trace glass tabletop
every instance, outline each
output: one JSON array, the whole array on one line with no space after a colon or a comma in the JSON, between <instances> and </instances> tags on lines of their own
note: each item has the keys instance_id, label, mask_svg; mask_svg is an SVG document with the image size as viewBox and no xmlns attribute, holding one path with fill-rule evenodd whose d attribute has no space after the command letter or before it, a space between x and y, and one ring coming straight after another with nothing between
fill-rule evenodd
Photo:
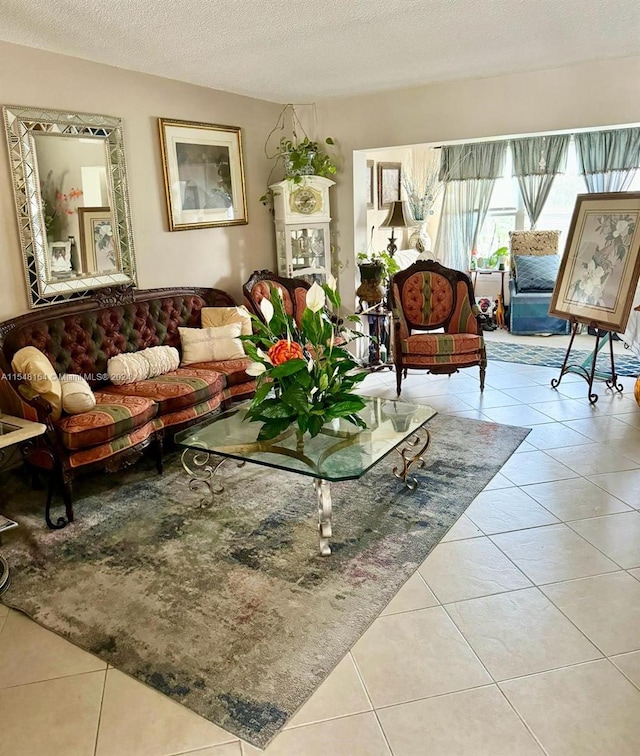
<instances>
[{"instance_id":1,"label":"glass tabletop","mask_svg":"<svg viewBox=\"0 0 640 756\"><path fill-rule=\"evenodd\" d=\"M256 441L262 423L243 420L250 403L245 402L175 435L175 440L180 446L197 451L203 451L331 481L357 479L406 439L410 438L437 413L433 408L398 400L364 397L367 405L358 413L367 424L367 429L360 428L342 419L328 422L315 438L297 433L294 426L270 441Z\"/></svg>"}]
</instances>

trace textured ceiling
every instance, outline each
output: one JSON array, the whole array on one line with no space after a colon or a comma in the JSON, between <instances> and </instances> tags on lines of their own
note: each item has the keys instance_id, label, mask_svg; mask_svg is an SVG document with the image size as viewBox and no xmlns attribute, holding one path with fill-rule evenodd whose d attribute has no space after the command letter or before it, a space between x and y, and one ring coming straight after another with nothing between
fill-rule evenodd
<instances>
[{"instance_id":1,"label":"textured ceiling","mask_svg":"<svg viewBox=\"0 0 640 756\"><path fill-rule=\"evenodd\" d=\"M0 36L2 40L269 100L297 102L413 86L455 79L483 77L640 54L640 3L636 0L310 0L63 0L2 0L0 7Z\"/></svg>"}]
</instances>

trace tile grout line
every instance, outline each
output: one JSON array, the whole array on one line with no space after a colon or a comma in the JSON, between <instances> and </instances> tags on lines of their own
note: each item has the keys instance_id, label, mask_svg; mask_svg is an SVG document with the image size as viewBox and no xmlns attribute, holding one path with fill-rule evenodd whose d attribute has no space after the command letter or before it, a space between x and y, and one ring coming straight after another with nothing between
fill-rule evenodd
<instances>
[{"instance_id":1,"label":"tile grout line","mask_svg":"<svg viewBox=\"0 0 640 756\"><path fill-rule=\"evenodd\" d=\"M98 743L99 737L101 720L105 694L106 688L107 675L109 668L108 665L104 672L104 676L101 695L100 704L98 715L98 719L96 729L95 741L94 748L94 756L97 756Z\"/></svg>"},{"instance_id":2,"label":"tile grout line","mask_svg":"<svg viewBox=\"0 0 640 756\"><path fill-rule=\"evenodd\" d=\"M526 729L545 755L546 756L551 756L538 737L532 728L516 708L507 696L498 683L496 683L496 688L507 704Z\"/></svg>"}]
</instances>

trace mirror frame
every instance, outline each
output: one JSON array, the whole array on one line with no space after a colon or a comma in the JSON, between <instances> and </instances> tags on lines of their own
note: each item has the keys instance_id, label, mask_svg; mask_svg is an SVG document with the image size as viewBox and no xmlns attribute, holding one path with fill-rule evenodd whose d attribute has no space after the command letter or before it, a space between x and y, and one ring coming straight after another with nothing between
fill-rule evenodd
<instances>
[{"instance_id":1,"label":"mirror frame","mask_svg":"<svg viewBox=\"0 0 640 756\"><path fill-rule=\"evenodd\" d=\"M137 286L134 248L125 158L122 121L117 117L19 106L4 106L3 112L11 166L18 224L20 234L29 305L33 309L62 301L87 297L95 289L116 286ZM104 138L106 142L106 159L110 185L113 214L120 250L121 270L117 272L85 275L53 282L48 277L47 254L48 250L39 172L36 158L34 134L53 134L64 136Z\"/></svg>"}]
</instances>

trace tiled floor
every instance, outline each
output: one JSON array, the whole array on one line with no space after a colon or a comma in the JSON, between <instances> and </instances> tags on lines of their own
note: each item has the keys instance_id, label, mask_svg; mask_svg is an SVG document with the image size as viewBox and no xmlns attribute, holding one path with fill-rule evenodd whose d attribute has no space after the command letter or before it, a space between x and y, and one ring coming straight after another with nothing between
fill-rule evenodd
<instances>
[{"instance_id":1,"label":"tiled floor","mask_svg":"<svg viewBox=\"0 0 640 756\"><path fill-rule=\"evenodd\" d=\"M640 409L633 400L633 379L624 379L624 396L613 396L600 385L597 406L587 404L585 383L569 375L555 392L548 385L557 370L525 365L490 363L484 395L479 394L476 368L450 378L409 374L402 397L435 406L439 412L533 427L523 444L324 683L265 752L270 756L536 756L638 756L640 739ZM0 605L0 756L166 756L189 753L195 756L255 756L261 752L215 726ZM367 377L365 393L395 397L393 374L386 372Z\"/></svg>"}]
</instances>

